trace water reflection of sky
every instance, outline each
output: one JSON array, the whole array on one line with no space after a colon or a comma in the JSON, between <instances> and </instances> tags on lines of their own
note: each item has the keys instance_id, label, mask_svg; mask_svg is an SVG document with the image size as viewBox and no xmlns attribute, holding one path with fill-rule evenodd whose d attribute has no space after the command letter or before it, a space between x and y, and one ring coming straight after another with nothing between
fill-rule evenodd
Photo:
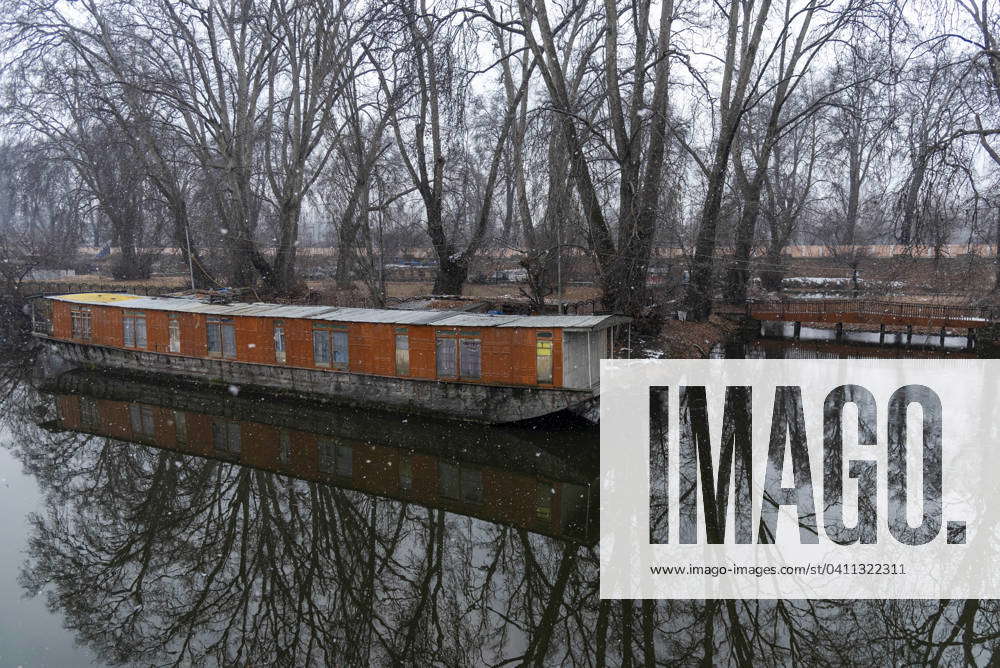
<instances>
[{"instance_id":1,"label":"water reflection of sky","mask_svg":"<svg viewBox=\"0 0 1000 668\"><path fill-rule=\"evenodd\" d=\"M75 646L73 634L63 628L63 617L61 613L47 610L43 597L27 598L22 587L18 583L18 571L25 557L29 524L27 520L28 513L37 512L42 508L42 497L32 476L23 473L21 464L11 453L12 438L9 430L0 423L0 506L3 510L0 514L0 561L0 666L67 666L91 663L92 654L89 650Z\"/></svg>"}]
</instances>

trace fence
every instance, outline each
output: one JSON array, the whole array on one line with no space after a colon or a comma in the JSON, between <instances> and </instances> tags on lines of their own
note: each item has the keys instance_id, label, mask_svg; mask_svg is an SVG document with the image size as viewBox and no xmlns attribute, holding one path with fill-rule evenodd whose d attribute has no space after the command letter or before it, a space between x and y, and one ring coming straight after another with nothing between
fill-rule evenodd
<instances>
[{"instance_id":1,"label":"fence","mask_svg":"<svg viewBox=\"0 0 1000 668\"><path fill-rule=\"evenodd\" d=\"M998 315L994 307L947 305L860 299L846 300L805 300L749 302L742 304L719 304L715 312L735 314L740 313L756 319L790 321L857 322L917 324L931 324L976 327L983 326L998 321Z\"/></svg>"},{"instance_id":2,"label":"fence","mask_svg":"<svg viewBox=\"0 0 1000 668\"><path fill-rule=\"evenodd\" d=\"M116 283L91 283L52 281L26 281L21 283L19 293L28 299L41 296L77 293L108 292L126 292L132 294L147 296L156 296L176 292L185 289L187 284L177 284L157 285L149 284L143 285Z\"/></svg>"}]
</instances>

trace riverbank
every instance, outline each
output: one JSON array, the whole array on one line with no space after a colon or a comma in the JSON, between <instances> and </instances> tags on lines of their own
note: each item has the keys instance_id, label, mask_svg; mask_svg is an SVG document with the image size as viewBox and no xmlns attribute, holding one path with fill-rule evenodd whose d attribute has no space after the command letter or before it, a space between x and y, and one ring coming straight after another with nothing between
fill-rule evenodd
<instances>
[{"instance_id":1,"label":"riverbank","mask_svg":"<svg viewBox=\"0 0 1000 668\"><path fill-rule=\"evenodd\" d=\"M632 345L632 358L660 359L664 358L681 359L707 359L711 350L717 345L731 341L738 335L739 323L724 317L713 315L707 322L700 322L677 320L665 320L657 337L639 337Z\"/></svg>"}]
</instances>

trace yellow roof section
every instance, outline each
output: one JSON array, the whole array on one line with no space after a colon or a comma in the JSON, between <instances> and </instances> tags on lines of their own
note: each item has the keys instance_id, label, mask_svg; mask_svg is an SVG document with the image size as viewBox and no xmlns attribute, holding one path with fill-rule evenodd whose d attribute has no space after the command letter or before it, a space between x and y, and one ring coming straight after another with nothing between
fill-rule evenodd
<instances>
[{"instance_id":1,"label":"yellow roof section","mask_svg":"<svg viewBox=\"0 0 1000 668\"><path fill-rule=\"evenodd\" d=\"M115 293L76 293L78 294L59 295L58 299L69 301L96 303L109 303L133 300L140 298L135 295Z\"/></svg>"}]
</instances>

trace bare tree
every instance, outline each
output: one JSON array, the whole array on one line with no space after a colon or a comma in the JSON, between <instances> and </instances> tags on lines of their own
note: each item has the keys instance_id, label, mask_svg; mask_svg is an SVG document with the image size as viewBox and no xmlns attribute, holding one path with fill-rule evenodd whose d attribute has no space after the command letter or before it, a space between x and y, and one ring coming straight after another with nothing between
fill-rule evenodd
<instances>
[{"instance_id":1,"label":"bare tree","mask_svg":"<svg viewBox=\"0 0 1000 668\"><path fill-rule=\"evenodd\" d=\"M614 2L605 2L600 11L601 28L592 41L581 44L582 54L567 54L558 48L565 35L579 30L588 7L584 2L569 8L566 15L552 21L548 6L541 1L521 0L518 5L522 34L534 57L545 85L568 158L569 172L580 200L588 242L597 265L606 308L634 315L647 315L646 279L660 203L661 183L667 139L668 95L674 3L670 1L660 4L658 20L654 19L652 2L639 2L624 17L628 22L624 29L633 41L627 56L619 53L624 37L619 10ZM603 61L599 63L598 80L607 110L607 133L598 131L581 111L571 57L589 58L598 47L603 45ZM617 193L614 206L606 204L604 194L595 177L595 164L588 160L595 142L616 167ZM656 20L656 31L648 30L651 19ZM626 85L622 81L622 72L630 72ZM611 220L617 216L617 236Z\"/></svg>"},{"instance_id":2,"label":"bare tree","mask_svg":"<svg viewBox=\"0 0 1000 668\"><path fill-rule=\"evenodd\" d=\"M898 74L892 63L881 60L877 54L883 51L881 44L869 44L859 39L847 53L845 62L837 64L831 75L830 89L836 92L829 102L827 121L836 134L833 146L835 158L830 174L841 211L842 227L833 237L837 243L850 247L865 239L858 234L865 188L873 177L873 170L885 162L899 112L895 99L895 86L892 78Z\"/></svg>"},{"instance_id":3,"label":"bare tree","mask_svg":"<svg viewBox=\"0 0 1000 668\"><path fill-rule=\"evenodd\" d=\"M707 319L711 311L713 292L713 270L719 220L732 150L754 79L753 75L761 44L763 34L771 9L771 0L743 2L732 0L722 13L727 23L725 48L718 99L718 109L714 140L714 156L702 164L707 180L705 197L701 210L687 302L690 316L696 319Z\"/></svg>"},{"instance_id":4,"label":"bare tree","mask_svg":"<svg viewBox=\"0 0 1000 668\"><path fill-rule=\"evenodd\" d=\"M753 249L762 192L771 155L782 136L789 128L818 112L826 98L822 95L798 106L792 113L787 113L790 99L796 95L809 95L811 91L802 84L815 59L826 46L837 40L846 26L857 18L856 14L863 5L849 3L839 7L824 21L826 14L835 8L833 2L809 2L801 8L790 0L786 0L782 9L781 35L763 68L766 73L773 66L773 80L763 79L769 83L764 92L758 92L747 100L747 107L766 106L762 115L763 129L750 138L754 145L746 147L751 156L752 172L746 169L739 155L734 156L737 176L742 190L742 212L735 232L733 264L728 275L727 298L739 302L745 301L750 275L750 257ZM753 119L754 115L745 115L743 119Z\"/></svg>"},{"instance_id":5,"label":"bare tree","mask_svg":"<svg viewBox=\"0 0 1000 668\"><path fill-rule=\"evenodd\" d=\"M357 41L368 38L364 33L365 18L357 19L350 15L351 3L341 0L337 5L275 2L275 22L283 37L277 57L271 59L267 82L267 100L268 120L264 143L264 163L269 185L276 203L276 233L278 241L270 287L279 294L288 294L294 291L296 281L294 272L300 217L305 196L335 152L339 101L346 91L357 86L355 71L362 57L362 49L356 46ZM380 143L377 137L372 144L377 147Z\"/></svg>"}]
</instances>

